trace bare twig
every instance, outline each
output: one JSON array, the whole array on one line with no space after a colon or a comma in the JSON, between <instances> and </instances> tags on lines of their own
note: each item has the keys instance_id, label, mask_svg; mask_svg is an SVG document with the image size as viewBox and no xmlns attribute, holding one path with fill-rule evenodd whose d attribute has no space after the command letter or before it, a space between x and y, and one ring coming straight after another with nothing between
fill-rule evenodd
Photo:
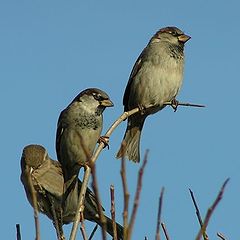
<instances>
[{"instance_id":1,"label":"bare twig","mask_svg":"<svg viewBox=\"0 0 240 240\"><path fill-rule=\"evenodd\" d=\"M162 221L161 225L165 236L166 240L170 240L169 234L168 234L166 226Z\"/></svg>"},{"instance_id":2,"label":"bare twig","mask_svg":"<svg viewBox=\"0 0 240 240\"><path fill-rule=\"evenodd\" d=\"M137 187L135 195L133 208L132 212L128 229L128 232L127 236L129 240L131 239L132 231L133 231L133 227L135 222L137 210L139 205L140 195L142 188L142 179L144 172L145 167L147 163L148 149L145 154L144 160L142 165L140 169L139 168L138 176Z\"/></svg>"},{"instance_id":3,"label":"bare twig","mask_svg":"<svg viewBox=\"0 0 240 240\"><path fill-rule=\"evenodd\" d=\"M38 215L38 210L37 199L36 192L34 188L31 175L31 171L28 166L26 166L26 170L27 178L29 183L31 195L32 195L32 200L34 213L35 229L36 240L40 240L40 227Z\"/></svg>"},{"instance_id":4,"label":"bare twig","mask_svg":"<svg viewBox=\"0 0 240 240\"><path fill-rule=\"evenodd\" d=\"M129 195L130 197L128 190L127 182L126 171L126 161L124 157L122 157L121 162L121 168L120 172L122 180L123 191L124 197L124 202L123 219L123 226L124 230L123 239L127 239L128 231L128 215L129 199ZM121 148L123 152L124 150L124 144L122 144Z\"/></svg>"},{"instance_id":5,"label":"bare twig","mask_svg":"<svg viewBox=\"0 0 240 240\"><path fill-rule=\"evenodd\" d=\"M17 240L21 240L21 235L20 224L16 224L16 231L17 235L16 233L16 238Z\"/></svg>"},{"instance_id":6,"label":"bare twig","mask_svg":"<svg viewBox=\"0 0 240 240\"><path fill-rule=\"evenodd\" d=\"M75 240L78 227L79 222L81 217L81 211L83 214L84 208L84 201L87 188L88 181L91 173L91 171L90 167L86 166L83 179L83 183L80 192L79 197L78 204L75 217L72 228L70 236L70 240Z\"/></svg>"},{"instance_id":7,"label":"bare twig","mask_svg":"<svg viewBox=\"0 0 240 240\"><path fill-rule=\"evenodd\" d=\"M110 187L111 206L111 215L113 227L113 240L117 240L118 239L117 236L116 219L115 221L115 200L114 191L114 187L112 184Z\"/></svg>"},{"instance_id":8,"label":"bare twig","mask_svg":"<svg viewBox=\"0 0 240 240\"><path fill-rule=\"evenodd\" d=\"M89 238L89 240L93 240L92 239L98 227L98 224L96 224Z\"/></svg>"},{"instance_id":9,"label":"bare twig","mask_svg":"<svg viewBox=\"0 0 240 240\"><path fill-rule=\"evenodd\" d=\"M88 240L85 229L83 221L80 226L80 230L82 234L82 236L84 240Z\"/></svg>"},{"instance_id":10,"label":"bare twig","mask_svg":"<svg viewBox=\"0 0 240 240\"><path fill-rule=\"evenodd\" d=\"M85 226L84 221L84 216L82 212L80 213L81 215L81 223L80 230L82 234L84 240L88 240L88 239Z\"/></svg>"},{"instance_id":11,"label":"bare twig","mask_svg":"<svg viewBox=\"0 0 240 240\"><path fill-rule=\"evenodd\" d=\"M215 200L211 206L208 210L204 221L202 227L198 233L197 238L196 236L196 240L200 240L201 236L203 233L204 232L205 232L208 225L210 219L215 209L221 200L223 196L225 188L229 180L229 177L223 184Z\"/></svg>"},{"instance_id":12,"label":"bare twig","mask_svg":"<svg viewBox=\"0 0 240 240\"><path fill-rule=\"evenodd\" d=\"M78 226L80 219L80 211L83 211L84 205L83 207L85 195L91 172L90 167L86 167L86 168L79 197L78 207L76 213L70 236L70 240L75 240ZM125 112L113 123L104 136L109 138L113 132L118 126L120 124L130 116L140 111L141 110L137 107L127 112ZM102 150L105 146L104 142L100 142L100 143L96 150L91 158L91 164L95 163ZM191 106L190 104L186 104L180 103L177 105L184 106ZM172 105L172 103L168 103L168 102L164 104L167 105Z\"/></svg>"},{"instance_id":13,"label":"bare twig","mask_svg":"<svg viewBox=\"0 0 240 240\"><path fill-rule=\"evenodd\" d=\"M101 225L102 235L102 239L105 240L106 240L106 219L104 213L103 215L103 210L101 204L100 196L97 181L96 170L95 163L94 163L89 167L91 167L92 177L92 187L97 200L98 213L99 213Z\"/></svg>"},{"instance_id":14,"label":"bare twig","mask_svg":"<svg viewBox=\"0 0 240 240\"><path fill-rule=\"evenodd\" d=\"M156 240L160 240L160 231L161 217L162 207L163 201L164 187L162 187L159 199L158 213L157 218L157 223L156 234L155 238Z\"/></svg>"},{"instance_id":15,"label":"bare twig","mask_svg":"<svg viewBox=\"0 0 240 240\"><path fill-rule=\"evenodd\" d=\"M197 203L195 199L194 194L190 188L189 189L190 193L194 206L196 210L196 214L201 228L202 228L203 224L199 208L198 207ZM204 239L204 240L208 240L209 239L207 234L205 230L202 234L202 235Z\"/></svg>"},{"instance_id":16,"label":"bare twig","mask_svg":"<svg viewBox=\"0 0 240 240\"><path fill-rule=\"evenodd\" d=\"M226 238L222 233L218 232L217 235L220 239L225 240L226 240Z\"/></svg>"},{"instance_id":17,"label":"bare twig","mask_svg":"<svg viewBox=\"0 0 240 240\"><path fill-rule=\"evenodd\" d=\"M78 205L75 217L70 236L70 240L75 240L78 226L80 219L80 211L83 211L84 207L84 203L85 195L90 176L91 171L90 167L86 166L84 177L82 184L81 190L79 196ZM106 137L110 137L110 136L115 129L121 122L125 120L130 116L138 112L140 108L136 108L128 112L124 112L112 125L108 130L104 136ZM100 142L100 143L91 159L91 163L89 164L94 164L96 161L102 150L105 146L106 145L102 142Z\"/></svg>"},{"instance_id":18,"label":"bare twig","mask_svg":"<svg viewBox=\"0 0 240 240\"><path fill-rule=\"evenodd\" d=\"M196 104L188 103L183 103L179 102L176 100L169 102L165 102L164 105L168 105L172 107L174 109L175 113L176 111L178 107L178 106L193 107L205 107L205 105Z\"/></svg>"}]
</instances>

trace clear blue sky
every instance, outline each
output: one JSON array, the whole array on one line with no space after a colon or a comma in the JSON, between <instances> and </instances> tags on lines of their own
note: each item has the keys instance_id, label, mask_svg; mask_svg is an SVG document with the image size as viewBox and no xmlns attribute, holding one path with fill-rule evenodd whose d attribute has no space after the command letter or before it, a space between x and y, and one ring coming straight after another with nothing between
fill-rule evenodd
<instances>
[{"instance_id":1,"label":"clear blue sky","mask_svg":"<svg viewBox=\"0 0 240 240\"><path fill-rule=\"evenodd\" d=\"M104 112L104 130L122 113L122 96L133 64L151 36L161 27L172 25L179 27L192 37L185 47L186 61L183 89L177 99L181 101L206 104L207 109L181 108L175 113L169 108L147 119L142 136L141 148L142 156L146 149L150 149L149 158L145 173L141 199L133 239L153 239L155 234L158 197L162 186L166 187L162 217L167 226L171 239L194 239L199 228L188 190L189 186L194 191L203 216L215 197L222 183L227 177L231 178L223 199L216 210L209 225L208 231L210 239L217 239L216 232L221 231L229 239L239 239L240 188L239 129L240 118L238 105L240 84L239 73L240 4L236 1L126 1L57 1L1 0L0 5L0 41L1 157L1 235L1 239L15 239L15 223L21 223L22 239L34 239L34 224L32 210L26 199L23 187L20 182L20 158L23 146L32 143L43 144L48 150L51 157L56 159L55 148L55 138L56 124L60 111L82 90L88 87L97 87L107 91L116 106ZM114 184L116 189L117 219L122 224L122 190L119 171L120 162L114 158L125 130L125 122L114 133L110 141L110 150L104 150L97 164L98 175L102 200L107 215L110 215L109 185ZM131 206L135 190L137 172L140 166L129 162L127 166ZM55 232L50 221L45 216L40 215L42 239L55 239ZM70 230L71 224L64 227L67 234ZM92 223L87 223L88 231L93 227Z\"/></svg>"}]
</instances>

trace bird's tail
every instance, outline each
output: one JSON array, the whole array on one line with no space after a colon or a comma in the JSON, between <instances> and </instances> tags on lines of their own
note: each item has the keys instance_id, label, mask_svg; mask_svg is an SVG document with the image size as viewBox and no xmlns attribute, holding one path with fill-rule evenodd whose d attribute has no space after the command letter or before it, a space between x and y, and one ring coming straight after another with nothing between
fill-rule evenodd
<instances>
[{"instance_id":1,"label":"bird's tail","mask_svg":"<svg viewBox=\"0 0 240 240\"><path fill-rule=\"evenodd\" d=\"M127 128L123 139L122 144L118 152L116 157L118 158L122 158L124 156L131 160L135 162L140 162L140 152L139 147L140 149L140 143L141 131L143 127L145 119L145 117L138 114L133 116L132 116L128 119Z\"/></svg>"},{"instance_id":2,"label":"bird's tail","mask_svg":"<svg viewBox=\"0 0 240 240\"><path fill-rule=\"evenodd\" d=\"M107 233L111 235L113 238L114 234L113 227L113 223L112 219L108 218L109 217L105 216L106 222L106 229ZM118 240L122 240L123 238L123 228L120 224L116 223L117 237ZM96 221L96 223L102 227L102 223L101 223L99 218L94 220Z\"/></svg>"}]
</instances>

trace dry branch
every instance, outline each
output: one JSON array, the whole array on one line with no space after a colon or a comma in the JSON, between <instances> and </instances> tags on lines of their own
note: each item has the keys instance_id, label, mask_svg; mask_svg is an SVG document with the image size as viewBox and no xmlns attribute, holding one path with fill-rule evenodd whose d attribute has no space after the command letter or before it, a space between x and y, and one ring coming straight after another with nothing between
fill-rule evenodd
<instances>
[{"instance_id":1,"label":"dry branch","mask_svg":"<svg viewBox=\"0 0 240 240\"><path fill-rule=\"evenodd\" d=\"M100 217L100 222L102 223L101 227L102 233L102 239L105 240L106 240L106 219L104 213L103 215L103 211L100 198L99 190L97 182L96 169L95 164L94 162L92 166L91 164L92 180L92 186L94 193L96 197L97 203L98 212Z\"/></svg>"},{"instance_id":2,"label":"dry branch","mask_svg":"<svg viewBox=\"0 0 240 240\"><path fill-rule=\"evenodd\" d=\"M225 240L226 240L226 238L222 233L218 232L217 235L220 239Z\"/></svg>"},{"instance_id":3,"label":"dry branch","mask_svg":"<svg viewBox=\"0 0 240 240\"><path fill-rule=\"evenodd\" d=\"M122 157L121 164L121 168L120 173L122 181L123 190L124 200L123 218L123 224L124 232L123 237L124 235L124 239L127 239L128 227L128 215L129 199L129 195L127 183L126 170L126 161L124 157ZM124 145L122 144L121 148L122 150L124 149Z\"/></svg>"},{"instance_id":4,"label":"dry branch","mask_svg":"<svg viewBox=\"0 0 240 240\"><path fill-rule=\"evenodd\" d=\"M142 165L140 169L139 168L138 177L136 193L135 195L133 208L128 229L127 239L130 240L131 238L132 233L134 224L135 222L137 210L139 205L140 195L142 188L142 179L144 172L145 167L147 163L148 149L145 154L144 160Z\"/></svg>"},{"instance_id":5,"label":"dry branch","mask_svg":"<svg viewBox=\"0 0 240 240\"><path fill-rule=\"evenodd\" d=\"M98 224L96 224L89 238L89 240L93 240L92 239L98 227Z\"/></svg>"},{"instance_id":6,"label":"dry branch","mask_svg":"<svg viewBox=\"0 0 240 240\"><path fill-rule=\"evenodd\" d=\"M111 215L113 227L113 240L117 240L118 239L117 236L116 219L115 221L115 200L114 187L112 184L110 187L111 206Z\"/></svg>"},{"instance_id":7,"label":"dry branch","mask_svg":"<svg viewBox=\"0 0 240 240\"><path fill-rule=\"evenodd\" d=\"M21 235L20 224L16 224L16 231L17 235L16 233L16 238L17 240L21 240Z\"/></svg>"},{"instance_id":8,"label":"dry branch","mask_svg":"<svg viewBox=\"0 0 240 240\"><path fill-rule=\"evenodd\" d=\"M229 180L229 177L223 184L215 200L208 210L204 221L202 226L196 238L196 240L200 240L201 236L203 233L204 232L205 232L208 225L210 219L214 211L221 200L223 196L225 188Z\"/></svg>"},{"instance_id":9,"label":"dry branch","mask_svg":"<svg viewBox=\"0 0 240 240\"><path fill-rule=\"evenodd\" d=\"M70 240L75 240L78 226L80 219L80 213L84 208L83 204L84 204L85 195L90 176L91 171L90 167L86 167L82 184L81 190L79 195L78 206L76 213L75 219L73 224L70 236ZM104 137L109 138L113 132L118 126L119 125L130 116L140 111L141 110L137 107L127 112L125 112L113 123L104 136ZM95 163L102 150L105 146L105 142L100 142L100 143L90 160L90 165ZM204 107L201 105L199 105L187 103L179 103L178 101L178 106L187 106L200 107ZM173 106L173 102L166 102L165 105L168 105Z\"/></svg>"},{"instance_id":10,"label":"dry branch","mask_svg":"<svg viewBox=\"0 0 240 240\"><path fill-rule=\"evenodd\" d=\"M166 240L170 240L170 238L165 224L162 222L161 225L165 236Z\"/></svg>"},{"instance_id":11,"label":"dry branch","mask_svg":"<svg viewBox=\"0 0 240 240\"><path fill-rule=\"evenodd\" d=\"M195 208L197 217L201 228L203 227L203 224L199 208L198 207L197 203L195 199L194 194L191 189L189 189L192 200ZM208 240L209 239L207 234L206 231L203 231L202 235L204 239L204 240Z\"/></svg>"},{"instance_id":12,"label":"dry branch","mask_svg":"<svg viewBox=\"0 0 240 240\"><path fill-rule=\"evenodd\" d=\"M159 199L158 213L157 218L157 224L156 233L155 240L160 240L160 231L161 217L162 207L163 201L164 187L162 187Z\"/></svg>"}]
</instances>

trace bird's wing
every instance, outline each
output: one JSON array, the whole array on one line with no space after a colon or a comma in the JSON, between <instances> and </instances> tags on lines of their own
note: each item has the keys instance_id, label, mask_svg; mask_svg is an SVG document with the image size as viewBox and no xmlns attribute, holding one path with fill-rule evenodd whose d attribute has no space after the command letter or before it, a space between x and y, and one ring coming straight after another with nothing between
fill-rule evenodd
<instances>
[{"instance_id":1,"label":"bird's wing","mask_svg":"<svg viewBox=\"0 0 240 240\"><path fill-rule=\"evenodd\" d=\"M63 163L61 158L60 155L60 146L61 138L63 134L65 128L64 124L64 120L65 110L63 110L60 115L58 121L57 125L56 140L56 147L57 159L61 164Z\"/></svg>"},{"instance_id":2,"label":"bird's wing","mask_svg":"<svg viewBox=\"0 0 240 240\"><path fill-rule=\"evenodd\" d=\"M33 172L33 176L39 187L45 190L58 199L61 199L63 194L63 190L64 180L60 164L58 162L51 160L53 161L48 161L39 168L37 169Z\"/></svg>"},{"instance_id":3,"label":"bird's wing","mask_svg":"<svg viewBox=\"0 0 240 240\"><path fill-rule=\"evenodd\" d=\"M145 51L145 48L139 56L135 63L130 75L125 91L123 99L124 111L127 111L131 109L128 109L128 103L131 90L131 86L134 78L137 74L142 65L142 57Z\"/></svg>"}]
</instances>

